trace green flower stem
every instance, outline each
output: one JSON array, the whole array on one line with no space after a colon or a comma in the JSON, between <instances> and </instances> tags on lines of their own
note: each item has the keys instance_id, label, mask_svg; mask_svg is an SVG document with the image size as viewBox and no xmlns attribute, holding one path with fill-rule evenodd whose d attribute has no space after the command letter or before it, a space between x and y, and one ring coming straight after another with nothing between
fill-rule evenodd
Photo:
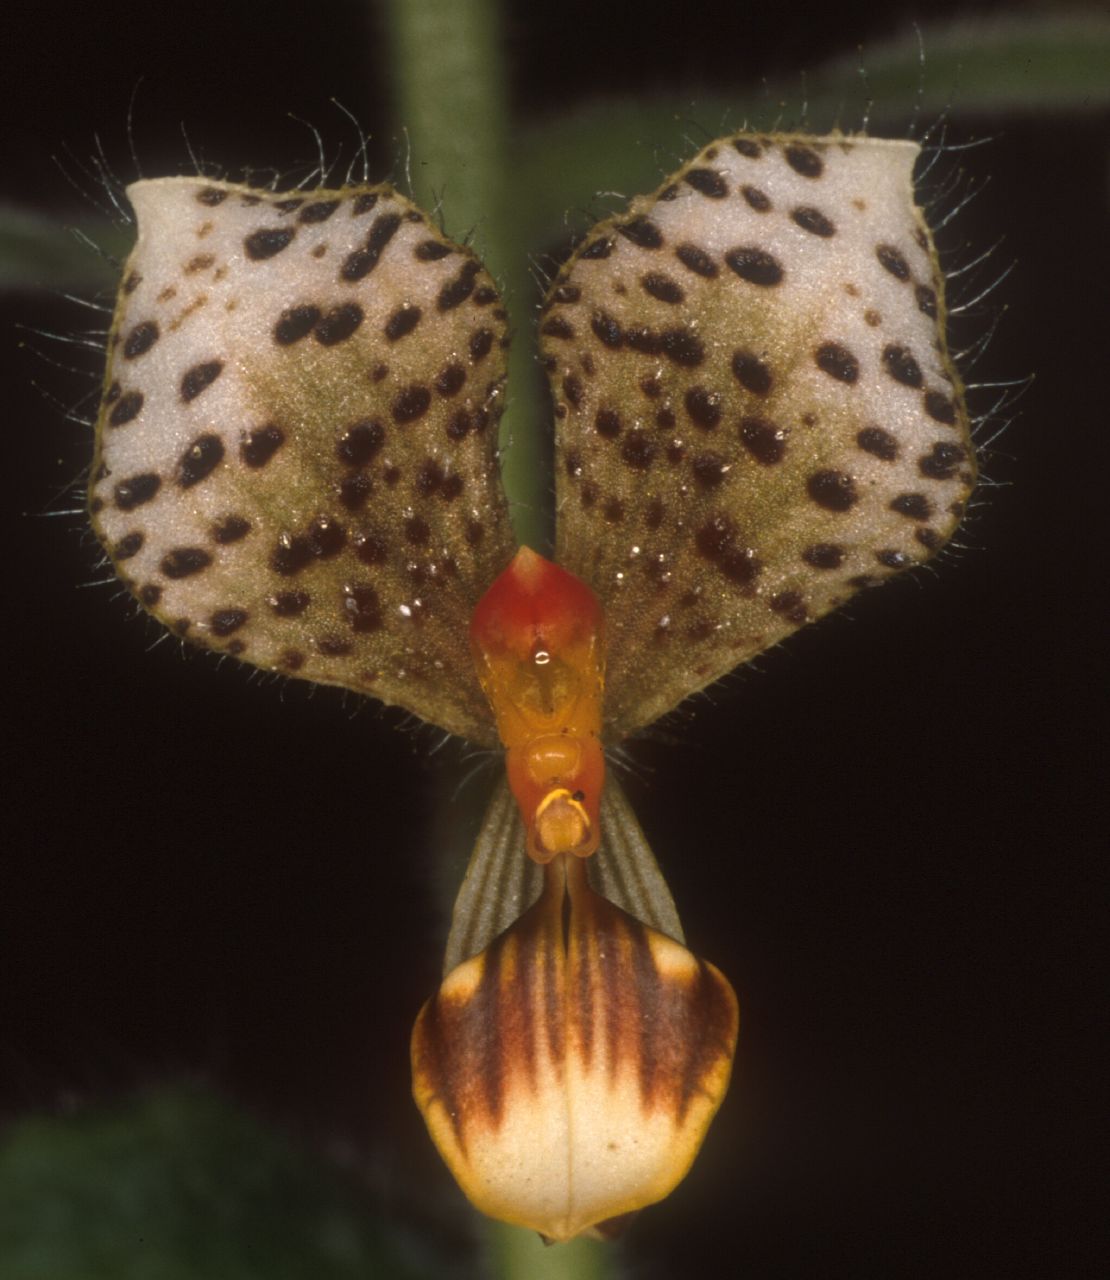
<instances>
[{"instance_id":1,"label":"green flower stem","mask_svg":"<svg viewBox=\"0 0 1110 1280\"><path fill-rule=\"evenodd\" d=\"M518 539L543 551L549 542L548 484L541 432L531 320L532 284L527 270L529 226L509 199L510 131L499 0L387 0L396 119L408 130L413 198L425 208L440 210L448 234L464 239L473 234L478 251L500 285L516 330L509 360L508 409L502 424L502 472ZM590 1240L547 1249L533 1232L491 1222L486 1229L492 1274L504 1280L602 1280L611 1274L611 1249Z\"/></svg>"},{"instance_id":2,"label":"green flower stem","mask_svg":"<svg viewBox=\"0 0 1110 1280\"><path fill-rule=\"evenodd\" d=\"M395 116L408 132L413 198L425 208L440 210L449 235L463 239L473 235L478 251L499 284L516 330L509 358L508 409L501 428L503 478L518 539L543 550L549 541L548 482L538 418L537 382L530 319L533 292L528 271L527 227L509 201L510 133L500 0L388 0L386 9L391 47Z\"/></svg>"},{"instance_id":3,"label":"green flower stem","mask_svg":"<svg viewBox=\"0 0 1110 1280\"><path fill-rule=\"evenodd\" d=\"M564 1245L547 1246L532 1232L498 1223L491 1223L489 1227L489 1248L493 1275L503 1280L603 1280L616 1274L611 1263L614 1246L581 1238Z\"/></svg>"}]
</instances>

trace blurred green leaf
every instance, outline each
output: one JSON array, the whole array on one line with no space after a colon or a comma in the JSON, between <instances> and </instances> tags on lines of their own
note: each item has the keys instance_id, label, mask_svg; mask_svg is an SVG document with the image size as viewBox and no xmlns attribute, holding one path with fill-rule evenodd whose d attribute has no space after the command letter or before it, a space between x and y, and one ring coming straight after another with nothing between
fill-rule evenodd
<instances>
[{"instance_id":1,"label":"blurred green leaf","mask_svg":"<svg viewBox=\"0 0 1110 1280\"><path fill-rule=\"evenodd\" d=\"M923 129L940 116L981 119L1000 115L1095 111L1110 106L1110 18L1070 17L966 19L922 29L920 42L913 31L891 43L862 50L858 58L836 59L803 79L739 88L734 95L700 95L695 99L619 99L594 102L516 129L514 163L517 223L521 240L534 252L582 230L596 213L598 192L634 193L650 190L694 150L728 129L795 127L804 116L805 127L819 131L857 128L869 108L869 132L881 136L885 129L901 136L916 118Z\"/></svg>"},{"instance_id":2,"label":"blurred green leaf","mask_svg":"<svg viewBox=\"0 0 1110 1280\"><path fill-rule=\"evenodd\" d=\"M90 293L103 289L115 289L119 271L112 260L126 256L130 238L106 218L86 217L77 228L53 215L0 203L0 289L15 290L65 289Z\"/></svg>"},{"instance_id":3,"label":"blurred green leaf","mask_svg":"<svg viewBox=\"0 0 1110 1280\"><path fill-rule=\"evenodd\" d=\"M0 1150L0 1274L7 1280L355 1280L408 1280L457 1274L457 1269L370 1212L359 1189L345 1183L339 1174L238 1110L199 1089L166 1088L132 1102L63 1119L27 1119L10 1129Z\"/></svg>"}]
</instances>

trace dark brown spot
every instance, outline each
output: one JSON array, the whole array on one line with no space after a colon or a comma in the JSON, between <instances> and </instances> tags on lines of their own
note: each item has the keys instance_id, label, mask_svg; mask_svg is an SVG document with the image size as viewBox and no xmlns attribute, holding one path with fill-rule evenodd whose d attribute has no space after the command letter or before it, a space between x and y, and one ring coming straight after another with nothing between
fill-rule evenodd
<instances>
[{"instance_id":1,"label":"dark brown spot","mask_svg":"<svg viewBox=\"0 0 1110 1280\"><path fill-rule=\"evenodd\" d=\"M480 264L471 258L463 263L455 277L443 285L437 297L436 306L441 313L458 308L473 292L476 278L480 270Z\"/></svg>"},{"instance_id":2,"label":"dark brown spot","mask_svg":"<svg viewBox=\"0 0 1110 1280\"><path fill-rule=\"evenodd\" d=\"M198 547L179 547L171 549L161 561L160 568L163 575L174 580L183 579L202 571L212 563L212 556L208 551Z\"/></svg>"},{"instance_id":3,"label":"dark brown spot","mask_svg":"<svg viewBox=\"0 0 1110 1280\"><path fill-rule=\"evenodd\" d=\"M211 528L211 536L218 545L229 545L239 541L249 533L252 527L249 521L243 517L235 514L228 514L215 521Z\"/></svg>"},{"instance_id":4,"label":"dark brown spot","mask_svg":"<svg viewBox=\"0 0 1110 1280\"><path fill-rule=\"evenodd\" d=\"M455 500L463 492L464 484L462 476L456 473L448 476L443 481L439 491L440 498L447 502Z\"/></svg>"},{"instance_id":5,"label":"dark brown spot","mask_svg":"<svg viewBox=\"0 0 1110 1280\"><path fill-rule=\"evenodd\" d=\"M695 424L705 430L714 430L721 420L721 395L702 386L694 386L687 391L684 398L686 412Z\"/></svg>"},{"instance_id":6,"label":"dark brown spot","mask_svg":"<svg viewBox=\"0 0 1110 1280\"><path fill-rule=\"evenodd\" d=\"M177 484L185 490L204 480L211 473L224 457L225 449L222 439L217 435L210 433L205 433L195 439L191 445L186 449L179 460L177 470Z\"/></svg>"},{"instance_id":7,"label":"dark brown spot","mask_svg":"<svg viewBox=\"0 0 1110 1280\"><path fill-rule=\"evenodd\" d=\"M238 608L228 608L217 611L210 616L209 625L212 634L221 638L226 637L242 627L248 619L248 611Z\"/></svg>"},{"instance_id":8,"label":"dark brown spot","mask_svg":"<svg viewBox=\"0 0 1110 1280\"><path fill-rule=\"evenodd\" d=\"M806 547L801 554L802 560L813 568L824 571L838 569L843 562L845 557L845 551L840 545L828 543L818 543Z\"/></svg>"},{"instance_id":9,"label":"dark brown spot","mask_svg":"<svg viewBox=\"0 0 1110 1280\"><path fill-rule=\"evenodd\" d=\"M883 549L875 552L875 559L886 568L897 570L907 567L911 562L910 557L903 552L895 549Z\"/></svg>"},{"instance_id":10,"label":"dark brown spot","mask_svg":"<svg viewBox=\"0 0 1110 1280\"><path fill-rule=\"evenodd\" d=\"M755 354L746 350L739 350L733 353L731 366L734 375L744 388L753 394L764 396L771 390L773 379L769 367Z\"/></svg>"},{"instance_id":11,"label":"dark brown spot","mask_svg":"<svg viewBox=\"0 0 1110 1280\"><path fill-rule=\"evenodd\" d=\"M271 258L289 246L295 236L295 228L266 228L257 230L246 237L244 243L247 255L252 260L259 261Z\"/></svg>"},{"instance_id":12,"label":"dark brown spot","mask_svg":"<svg viewBox=\"0 0 1110 1280\"><path fill-rule=\"evenodd\" d=\"M619 413L615 409L603 408L598 410L595 419L595 428L598 434L612 440L620 434L622 425Z\"/></svg>"},{"instance_id":13,"label":"dark brown spot","mask_svg":"<svg viewBox=\"0 0 1110 1280\"><path fill-rule=\"evenodd\" d=\"M428 239L419 243L414 250L414 255L419 261L428 262L440 260L453 252L452 247L437 240Z\"/></svg>"},{"instance_id":14,"label":"dark brown spot","mask_svg":"<svg viewBox=\"0 0 1110 1280\"><path fill-rule=\"evenodd\" d=\"M580 379L574 374L567 374L562 381L563 392L568 402L576 408L580 405L583 394L583 387Z\"/></svg>"},{"instance_id":15,"label":"dark brown spot","mask_svg":"<svg viewBox=\"0 0 1110 1280\"><path fill-rule=\"evenodd\" d=\"M623 460L629 467L639 470L646 470L651 464L657 451L656 445L642 429L634 429L626 434L621 446L621 456Z\"/></svg>"},{"instance_id":16,"label":"dark brown spot","mask_svg":"<svg viewBox=\"0 0 1110 1280\"><path fill-rule=\"evenodd\" d=\"M352 540L352 544L356 558L362 563L370 566L379 565L385 562L388 552L388 543L382 536L374 532L363 530L356 533Z\"/></svg>"},{"instance_id":17,"label":"dark brown spot","mask_svg":"<svg viewBox=\"0 0 1110 1280\"><path fill-rule=\"evenodd\" d=\"M215 382L222 372L224 365L221 360L212 360L195 365L186 372L181 379L180 388L181 399L188 404Z\"/></svg>"},{"instance_id":18,"label":"dark brown spot","mask_svg":"<svg viewBox=\"0 0 1110 1280\"><path fill-rule=\"evenodd\" d=\"M726 180L721 173L712 169L699 167L688 170L683 176L684 181L697 192L709 198L719 199L727 197L729 190Z\"/></svg>"},{"instance_id":19,"label":"dark brown spot","mask_svg":"<svg viewBox=\"0 0 1110 1280\"><path fill-rule=\"evenodd\" d=\"M695 274L707 279L716 278L719 268L707 252L690 243L683 243L676 247L675 255L686 268Z\"/></svg>"},{"instance_id":20,"label":"dark brown spot","mask_svg":"<svg viewBox=\"0 0 1110 1280\"><path fill-rule=\"evenodd\" d=\"M362 307L352 301L335 307L323 314L313 331L316 341L326 347L334 346L348 339L357 331L364 319L364 313Z\"/></svg>"},{"instance_id":21,"label":"dark brown spot","mask_svg":"<svg viewBox=\"0 0 1110 1280\"><path fill-rule=\"evenodd\" d=\"M342 280L351 283L360 281L372 272L378 263L384 250L400 226L402 220L400 215L396 213L381 214L375 219L367 236L364 246L348 254L340 269L339 275Z\"/></svg>"},{"instance_id":22,"label":"dark brown spot","mask_svg":"<svg viewBox=\"0 0 1110 1280\"><path fill-rule=\"evenodd\" d=\"M436 377L434 381L434 386L439 395L445 398L449 398L457 394L465 384L467 376L466 370L461 364L453 363L446 366Z\"/></svg>"},{"instance_id":23,"label":"dark brown spot","mask_svg":"<svg viewBox=\"0 0 1110 1280\"><path fill-rule=\"evenodd\" d=\"M918 528L915 532L915 539L923 546L930 551L936 551L943 543L943 539L939 533L932 529L928 528Z\"/></svg>"},{"instance_id":24,"label":"dark brown spot","mask_svg":"<svg viewBox=\"0 0 1110 1280\"><path fill-rule=\"evenodd\" d=\"M681 304L685 299L684 290L669 276L660 272L649 272L642 277L640 282L643 289L652 296L659 300L669 304Z\"/></svg>"},{"instance_id":25,"label":"dark brown spot","mask_svg":"<svg viewBox=\"0 0 1110 1280\"><path fill-rule=\"evenodd\" d=\"M412 545L424 545L430 540L430 527L424 519L418 516L411 516L404 521L403 532L406 539Z\"/></svg>"},{"instance_id":26,"label":"dark brown spot","mask_svg":"<svg viewBox=\"0 0 1110 1280\"><path fill-rule=\"evenodd\" d=\"M848 384L854 384L859 378L859 363L855 356L844 346L835 342L826 342L817 348L814 355L815 362L820 369L831 377Z\"/></svg>"},{"instance_id":27,"label":"dark brown spot","mask_svg":"<svg viewBox=\"0 0 1110 1280\"><path fill-rule=\"evenodd\" d=\"M132 557L140 551L145 541L143 532L133 531L118 541L112 549L111 554L116 561L123 561Z\"/></svg>"},{"instance_id":28,"label":"dark brown spot","mask_svg":"<svg viewBox=\"0 0 1110 1280\"><path fill-rule=\"evenodd\" d=\"M148 352L158 340L160 333L157 323L151 319L138 324L130 331L123 345L123 353L125 358L134 359Z\"/></svg>"},{"instance_id":29,"label":"dark brown spot","mask_svg":"<svg viewBox=\"0 0 1110 1280\"><path fill-rule=\"evenodd\" d=\"M910 280L911 271L905 258L897 248L888 244L879 244L876 248L876 255L883 268L896 278L902 281Z\"/></svg>"},{"instance_id":30,"label":"dark brown spot","mask_svg":"<svg viewBox=\"0 0 1110 1280\"><path fill-rule=\"evenodd\" d=\"M959 465L965 461L967 454L963 446L945 441L939 441L934 443L929 453L920 456L917 460L919 473L926 478L943 481L952 479Z\"/></svg>"},{"instance_id":31,"label":"dark brown spot","mask_svg":"<svg viewBox=\"0 0 1110 1280\"><path fill-rule=\"evenodd\" d=\"M271 555L270 563L272 570L282 576L291 576L299 572L312 562L313 555L306 538L299 535L282 534L279 539Z\"/></svg>"},{"instance_id":32,"label":"dark brown spot","mask_svg":"<svg viewBox=\"0 0 1110 1280\"><path fill-rule=\"evenodd\" d=\"M319 308L310 304L304 304L283 311L273 330L274 341L281 345L290 345L305 338L316 327L321 315Z\"/></svg>"},{"instance_id":33,"label":"dark brown spot","mask_svg":"<svg viewBox=\"0 0 1110 1280\"><path fill-rule=\"evenodd\" d=\"M623 520L625 513L625 507L623 502L618 498L612 497L607 499L602 508L603 517L610 523L619 523Z\"/></svg>"},{"instance_id":34,"label":"dark brown spot","mask_svg":"<svg viewBox=\"0 0 1110 1280\"><path fill-rule=\"evenodd\" d=\"M289 213L294 212L300 208L305 203L306 197L295 196L276 200L273 203L273 207L281 213Z\"/></svg>"},{"instance_id":35,"label":"dark brown spot","mask_svg":"<svg viewBox=\"0 0 1110 1280\"><path fill-rule=\"evenodd\" d=\"M393 312L387 320L383 330L385 336L388 341L394 342L412 333L421 320L422 312L418 306L405 305Z\"/></svg>"},{"instance_id":36,"label":"dark brown spot","mask_svg":"<svg viewBox=\"0 0 1110 1280\"><path fill-rule=\"evenodd\" d=\"M640 380L638 385L643 394L650 399L657 399L662 393L663 388L660 380L657 376L651 375Z\"/></svg>"},{"instance_id":37,"label":"dark brown spot","mask_svg":"<svg viewBox=\"0 0 1110 1280\"><path fill-rule=\"evenodd\" d=\"M692 461L692 469L695 481L702 488L707 490L717 488L725 479L730 469L730 465L721 454L711 451L706 451L695 455Z\"/></svg>"},{"instance_id":38,"label":"dark brown spot","mask_svg":"<svg viewBox=\"0 0 1110 1280\"><path fill-rule=\"evenodd\" d=\"M812 179L819 178L823 172L824 164L820 156L812 148L799 144L790 144L785 149L785 157L789 165L801 176Z\"/></svg>"},{"instance_id":39,"label":"dark brown spot","mask_svg":"<svg viewBox=\"0 0 1110 1280\"><path fill-rule=\"evenodd\" d=\"M229 195L228 191L213 187L205 187L198 191L195 197L198 203L210 207L214 207L222 203Z\"/></svg>"},{"instance_id":40,"label":"dark brown spot","mask_svg":"<svg viewBox=\"0 0 1110 1280\"><path fill-rule=\"evenodd\" d=\"M738 153L750 159L757 159L761 158L763 154L762 149L758 143L749 137L740 137L732 139L732 145Z\"/></svg>"},{"instance_id":41,"label":"dark brown spot","mask_svg":"<svg viewBox=\"0 0 1110 1280\"><path fill-rule=\"evenodd\" d=\"M370 632L380 629L383 619L379 595L375 588L368 584L346 584L343 589L343 606L353 631L360 633Z\"/></svg>"},{"instance_id":42,"label":"dark brown spot","mask_svg":"<svg viewBox=\"0 0 1110 1280\"><path fill-rule=\"evenodd\" d=\"M373 481L368 471L359 471L341 481L338 487L338 499L346 511L356 511L361 509L368 500L373 490Z\"/></svg>"},{"instance_id":43,"label":"dark brown spot","mask_svg":"<svg viewBox=\"0 0 1110 1280\"><path fill-rule=\"evenodd\" d=\"M294 649L284 650L279 659L279 665L284 669L290 671L297 671L303 667L305 660L305 656L300 652Z\"/></svg>"},{"instance_id":44,"label":"dark brown spot","mask_svg":"<svg viewBox=\"0 0 1110 1280\"><path fill-rule=\"evenodd\" d=\"M856 443L860 449L884 461L894 461L898 456L899 449L897 439L889 432L877 426L870 426L860 430L856 437Z\"/></svg>"},{"instance_id":45,"label":"dark brown spot","mask_svg":"<svg viewBox=\"0 0 1110 1280\"><path fill-rule=\"evenodd\" d=\"M149 472L131 476L117 483L113 489L114 504L119 510L129 511L152 500L161 488L161 479L157 474Z\"/></svg>"},{"instance_id":46,"label":"dark brown spot","mask_svg":"<svg viewBox=\"0 0 1110 1280\"><path fill-rule=\"evenodd\" d=\"M274 594L268 598L267 603L276 616L285 618L299 616L305 611L311 602L311 596L305 591L288 591Z\"/></svg>"},{"instance_id":47,"label":"dark brown spot","mask_svg":"<svg viewBox=\"0 0 1110 1280\"><path fill-rule=\"evenodd\" d=\"M956 409L953 400L938 390L928 390L923 397L924 408L931 418L946 425L954 425L956 421Z\"/></svg>"},{"instance_id":48,"label":"dark brown spot","mask_svg":"<svg viewBox=\"0 0 1110 1280\"><path fill-rule=\"evenodd\" d=\"M432 496L438 491L444 480L446 474L441 464L435 458L426 458L419 466L413 481L414 488L419 495L426 498Z\"/></svg>"},{"instance_id":49,"label":"dark brown spot","mask_svg":"<svg viewBox=\"0 0 1110 1280\"><path fill-rule=\"evenodd\" d=\"M783 277L783 270L778 262L770 253L755 247L737 247L726 252L725 259L728 266L741 278L752 284L762 287L772 287L778 285Z\"/></svg>"},{"instance_id":50,"label":"dark brown spot","mask_svg":"<svg viewBox=\"0 0 1110 1280\"><path fill-rule=\"evenodd\" d=\"M932 318L936 318L938 313L937 295L933 289L926 285L918 285L915 289L915 296L918 308L923 313Z\"/></svg>"},{"instance_id":51,"label":"dark brown spot","mask_svg":"<svg viewBox=\"0 0 1110 1280\"><path fill-rule=\"evenodd\" d=\"M461 441L468 435L473 426L473 421L469 411L464 408L457 411L448 422L445 429L447 436L454 441Z\"/></svg>"},{"instance_id":52,"label":"dark brown spot","mask_svg":"<svg viewBox=\"0 0 1110 1280\"><path fill-rule=\"evenodd\" d=\"M240 457L247 466L256 469L267 464L285 441L285 432L275 424L269 424L248 433L240 445Z\"/></svg>"},{"instance_id":53,"label":"dark brown spot","mask_svg":"<svg viewBox=\"0 0 1110 1280\"><path fill-rule=\"evenodd\" d=\"M394 421L399 424L407 424L419 420L427 411L431 403L431 394L427 387L419 384L411 384L400 391L393 400L391 407L391 413Z\"/></svg>"},{"instance_id":54,"label":"dark brown spot","mask_svg":"<svg viewBox=\"0 0 1110 1280\"><path fill-rule=\"evenodd\" d=\"M351 466L364 466L374 458L383 446L385 439L385 430L382 424L376 420L364 419L349 425L343 432L336 445L336 452L340 461Z\"/></svg>"},{"instance_id":55,"label":"dark brown spot","mask_svg":"<svg viewBox=\"0 0 1110 1280\"><path fill-rule=\"evenodd\" d=\"M318 559L332 558L340 552L346 544L347 538L346 529L336 521L324 515L319 515L310 523L306 537L306 542L311 555Z\"/></svg>"},{"instance_id":56,"label":"dark brown spot","mask_svg":"<svg viewBox=\"0 0 1110 1280\"><path fill-rule=\"evenodd\" d=\"M751 548L729 546L724 549L717 560L717 567L726 579L742 587L751 587L763 567Z\"/></svg>"},{"instance_id":57,"label":"dark brown spot","mask_svg":"<svg viewBox=\"0 0 1110 1280\"><path fill-rule=\"evenodd\" d=\"M620 225L616 228L624 237L639 247L652 250L661 248L664 242L662 234L657 225L646 217L638 217Z\"/></svg>"},{"instance_id":58,"label":"dark brown spot","mask_svg":"<svg viewBox=\"0 0 1110 1280\"><path fill-rule=\"evenodd\" d=\"M141 274L136 271L131 271L123 282L123 292L127 295L131 295L141 282L142 278Z\"/></svg>"},{"instance_id":59,"label":"dark brown spot","mask_svg":"<svg viewBox=\"0 0 1110 1280\"><path fill-rule=\"evenodd\" d=\"M801 593L790 590L777 593L771 596L768 606L772 612L784 617L787 621L799 626L806 622L808 614Z\"/></svg>"},{"instance_id":60,"label":"dark brown spot","mask_svg":"<svg viewBox=\"0 0 1110 1280\"><path fill-rule=\"evenodd\" d=\"M741 418L740 437L744 446L755 460L765 466L775 465L781 462L785 453L785 433L772 422L762 417L753 416Z\"/></svg>"},{"instance_id":61,"label":"dark brown spot","mask_svg":"<svg viewBox=\"0 0 1110 1280\"><path fill-rule=\"evenodd\" d=\"M611 254L613 247L613 241L603 237L592 242L583 249L579 256L584 259L596 260L607 259Z\"/></svg>"},{"instance_id":62,"label":"dark brown spot","mask_svg":"<svg viewBox=\"0 0 1110 1280\"><path fill-rule=\"evenodd\" d=\"M121 392L121 388L118 380L113 380L104 395L104 405L109 406L119 399Z\"/></svg>"},{"instance_id":63,"label":"dark brown spot","mask_svg":"<svg viewBox=\"0 0 1110 1280\"><path fill-rule=\"evenodd\" d=\"M651 355L658 355L661 351L661 339L658 333L646 327L630 328L624 336L628 346L641 353Z\"/></svg>"},{"instance_id":64,"label":"dark brown spot","mask_svg":"<svg viewBox=\"0 0 1110 1280\"><path fill-rule=\"evenodd\" d=\"M650 530L654 531L661 527L665 516L665 506L658 497L654 497L649 502L645 510L644 517L645 526Z\"/></svg>"},{"instance_id":65,"label":"dark brown spot","mask_svg":"<svg viewBox=\"0 0 1110 1280\"><path fill-rule=\"evenodd\" d=\"M327 221L334 213L339 206L340 200L334 199L325 201L319 201L308 204L299 212L298 221L305 224L317 224Z\"/></svg>"},{"instance_id":66,"label":"dark brown spot","mask_svg":"<svg viewBox=\"0 0 1110 1280\"><path fill-rule=\"evenodd\" d=\"M494 334L489 328L480 328L472 333L468 342L468 349L471 360L476 364L482 361L491 351L494 339Z\"/></svg>"},{"instance_id":67,"label":"dark brown spot","mask_svg":"<svg viewBox=\"0 0 1110 1280\"><path fill-rule=\"evenodd\" d=\"M599 310L594 313L591 319L591 329L601 342L608 347L615 349L620 347L622 343L622 334L620 326L616 319L607 313Z\"/></svg>"},{"instance_id":68,"label":"dark brown spot","mask_svg":"<svg viewBox=\"0 0 1110 1280\"><path fill-rule=\"evenodd\" d=\"M567 340L573 339L576 335L576 331L567 319L558 314L547 319L540 328L541 335Z\"/></svg>"},{"instance_id":69,"label":"dark brown spot","mask_svg":"<svg viewBox=\"0 0 1110 1280\"><path fill-rule=\"evenodd\" d=\"M836 227L829 218L819 210L811 206L799 206L792 211L791 216L794 222L802 229L814 235L824 238L832 237L835 233Z\"/></svg>"},{"instance_id":70,"label":"dark brown spot","mask_svg":"<svg viewBox=\"0 0 1110 1280\"><path fill-rule=\"evenodd\" d=\"M754 211L761 213L769 212L772 208L772 201L762 190L751 185L744 185L741 189L741 193L748 204Z\"/></svg>"},{"instance_id":71,"label":"dark brown spot","mask_svg":"<svg viewBox=\"0 0 1110 1280\"><path fill-rule=\"evenodd\" d=\"M109 427L119 427L132 421L140 413L145 399L140 391L131 390L122 394L112 408L108 418Z\"/></svg>"},{"instance_id":72,"label":"dark brown spot","mask_svg":"<svg viewBox=\"0 0 1110 1280\"><path fill-rule=\"evenodd\" d=\"M138 594L141 603L148 608L152 608L159 603L162 595L162 588L155 584L149 584L142 587Z\"/></svg>"},{"instance_id":73,"label":"dark brown spot","mask_svg":"<svg viewBox=\"0 0 1110 1280\"><path fill-rule=\"evenodd\" d=\"M697 367L703 362L705 353L703 343L692 330L685 328L677 328L663 331L659 336L659 343L663 354L677 365L687 368Z\"/></svg>"},{"instance_id":74,"label":"dark brown spot","mask_svg":"<svg viewBox=\"0 0 1110 1280\"><path fill-rule=\"evenodd\" d=\"M923 382L922 372L916 359L908 349L896 344L889 344L883 349L882 358L884 367L889 375L900 384L914 388L920 388Z\"/></svg>"},{"instance_id":75,"label":"dark brown spot","mask_svg":"<svg viewBox=\"0 0 1110 1280\"><path fill-rule=\"evenodd\" d=\"M735 541L736 531L734 524L727 516L719 514L714 516L699 528L695 536L695 545L699 553L708 559L715 560Z\"/></svg>"},{"instance_id":76,"label":"dark brown spot","mask_svg":"<svg viewBox=\"0 0 1110 1280\"><path fill-rule=\"evenodd\" d=\"M910 519L921 521L927 521L932 514L932 506L925 494L914 492L899 494L888 504L891 510Z\"/></svg>"},{"instance_id":77,"label":"dark brown spot","mask_svg":"<svg viewBox=\"0 0 1110 1280\"><path fill-rule=\"evenodd\" d=\"M816 472L808 478L806 487L809 495L813 502L830 511L841 513L848 511L859 499L853 479L844 472L829 469Z\"/></svg>"}]
</instances>

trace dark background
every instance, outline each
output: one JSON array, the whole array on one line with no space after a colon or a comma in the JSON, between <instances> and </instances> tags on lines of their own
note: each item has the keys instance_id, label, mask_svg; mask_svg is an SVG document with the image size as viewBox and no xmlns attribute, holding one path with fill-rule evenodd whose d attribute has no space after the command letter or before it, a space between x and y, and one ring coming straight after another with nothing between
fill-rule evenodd
<instances>
[{"instance_id":1,"label":"dark background","mask_svg":"<svg viewBox=\"0 0 1110 1280\"><path fill-rule=\"evenodd\" d=\"M743 1010L737 1080L689 1180L633 1229L625 1253L637 1274L765 1277L1084 1274L1085 1132L1096 1079L1082 1036L1097 1007L1091 987L1100 777L1094 703L1104 681L1095 638L1105 631L1107 184L1105 119L1057 117L964 118L956 95L955 140L1000 134L965 163L992 180L958 225L970 247L1007 235L1000 257L1018 265L991 300L1008 311L975 376L987 381L1036 375L1016 418L988 455L980 505L936 570L872 593L731 679L670 724L674 740L641 744L629 789L671 881L692 945L733 978ZM450 1216L460 1200L408 1100L407 1041L414 1014L435 985L445 927L436 852L444 825L472 823L484 779L451 796L472 762L453 745L430 758L435 736L349 697L249 676L245 668L183 653L106 584L81 518L44 514L82 505L64 486L79 475L92 441L37 393L69 396L74 383L26 350L17 323L71 333L85 317L60 300L22 294L3 300L4 440L5 831L0 866L0 1106L6 1116L65 1108L169 1077L198 1074L313 1145L340 1139L384 1176ZM312 142L287 111L339 132L331 95L352 107L372 133L373 176L399 171L403 147L389 121L387 68L356 4L264 7L239 1L181 7L41 5L10 9L0 78L8 103L0 136L5 198L77 218L85 211L49 157L67 144L84 157L96 133L126 173L126 105L139 76L135 138L148 175L184 166L179 124L212 160L282 166L311 157ZM600 93L688 89L693 127L698 93L815 67L832 54L903 31L914 12L898 4L791 7L571 1L516 9L510 33L515 102L522 112L548 112ZM71 351L31 337L31 346L70 364Z\"/></svg>"}]
</instances>

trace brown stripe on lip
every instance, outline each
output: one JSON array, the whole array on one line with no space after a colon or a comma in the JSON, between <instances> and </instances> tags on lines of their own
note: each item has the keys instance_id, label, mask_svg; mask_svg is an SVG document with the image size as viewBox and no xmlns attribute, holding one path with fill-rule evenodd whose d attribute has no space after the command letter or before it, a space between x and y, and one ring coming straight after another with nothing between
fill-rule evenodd
<instances>
[{"instance_id":1,"label":"brown stripe on lip","mask_svg":"<svg viewBox=\"0 0 1110 1280\"><path fill-rule=\"evenodd\" d=\"M583 859L560 854L544 868L544 889L539 900L479 955L454 968L418 1018L413 1037L414 1096L441 1153L467 1195L481 1211L562 1241L663 1198L683 1177L727 1088L737 1025L735 996L721 973L604 899L589 886Z\"/></svg>"}]
</instances>

